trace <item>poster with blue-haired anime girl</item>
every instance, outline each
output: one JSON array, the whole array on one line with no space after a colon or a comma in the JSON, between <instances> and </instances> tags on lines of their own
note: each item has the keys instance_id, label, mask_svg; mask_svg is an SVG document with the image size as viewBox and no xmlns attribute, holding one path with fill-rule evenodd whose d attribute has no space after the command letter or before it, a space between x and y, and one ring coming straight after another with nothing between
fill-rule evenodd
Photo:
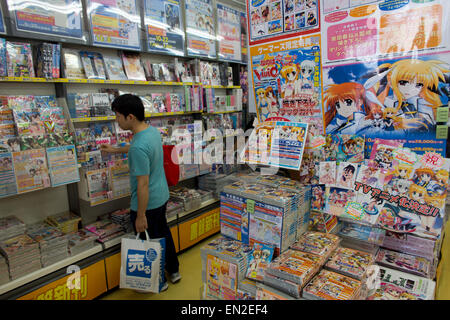
<instances>
[{"instance_id":1,"label":"poster with blue-haired anime girl","mask_svg":"<svg viewBox=\"0 0 450 320\"><path fill-rule=\"evenodd\" d=\"M402 140L405 146L420 154L426 151L436 151L445 156L445 139L439 133L439 123L445 124L448 120L448 116L445 112L448 107L450 87L450 51L444 53L398 57L368 62L326 67L323 68L323 98L324 126L327 134L352 134L363 135L367 138L366 152L370 152L374 138Z\"/></svg>"}]
</instances>

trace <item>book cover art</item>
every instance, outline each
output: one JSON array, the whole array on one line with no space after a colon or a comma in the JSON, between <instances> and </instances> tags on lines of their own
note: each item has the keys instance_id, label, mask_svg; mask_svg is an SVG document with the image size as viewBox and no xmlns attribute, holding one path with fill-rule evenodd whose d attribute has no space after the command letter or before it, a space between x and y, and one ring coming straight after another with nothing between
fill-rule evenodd
<instances>
[{"instance_id":1,"label":"book cover art","mask_svg":"<svg viewBox=\"0 0 450 320\"><path fill-rule=\"evenodd\" d=\"M8 69L8 76L13 77L35 77L35 74L33 62L31 45L27 43L11 42L7 41L6 46L6 53Z\"/></svg>"},{"instance_id":2,"label":"book cover art","mask_svg":"<svg viewBox=\"0 0 450 320\"><path fill-rule=\"evenodd\" d=\"M272 260L273 255L274 251L274 247L262 244L256 243L253 246L252 252L249 260L248 267L246 275L247 278L259 281L263 281L264 272L265 270Z\"/></svg>"},{"instance_id":3,"label":"book cover art","mask_svg":"<svg viewBox=\"0 0 450 320\"><path fill-rule=\"evenodd\" d=\"M80 56L83 66L85 74L88 79L106 79L105 69L103 62L103 57L100 53L84 51L80 51Z\"/></svg>"},{"instance_id":4,"label":"book cover art","mask_svg":"<svg viewBox=\"0 0 450 320\"><path fill-rule=\"evenodd\" d=\"M238 276L238 270L237 265L208 254L207 256L206 269L206 281L208 294L209 294L220 299L229 300L236 300L236 295Z\"/></svg>"},{"instance_id":5,"label":"book cover art","mask_svg":"<svg viewBox=\"0 0 450 320\"><path fill-rule=\"evenodd\" d=\"M124 72L122 59L118 56L110 55L104 55L103 59L104 59L105 66L107 76L109 80L127 80L127 77Z\"/></svg>"},{"instance_id":6,"label":"book cover art","mask_svg":"<svg viewBox=\"0 0 450 320\"><path fill-rule=\"evenodd\" d=\"M339 247L330 257L329 261L326 263L325 267L335 272L343 274L351 277L360 280L364 277L368 268L372 263L374 259L373 255L369 253L358 250L347 248Z\"/></svg>"},{"instance_id":7,"label":"book cover art","mask_svg":"<svg viewBox=\"0 0 450 320\"><path fill-rule=\"evenodd\" d=\"M12 153L17 185L18 193L22 193L36 190L48 187L50 186L50 179L48 173L47 162L46 160L45 149L33 149L35 150L30 150Z\"/></svg>"},{"instance_id":8,"label":"book cover art","mask_svg":"<svg viewBox=\"0 0 450 320\"><path fill-rule=\"evenodd\" d=\"M146 81L145 72L141 64L140 58L139 54L126 53L122 53L122 59L125 72L129 81L130 80Z\"/></svg>"},{"instance_id":9,"label":"book cover art","mask_svg":"<svg viewBox=\"0 0 450 320\"><path fill-rule=\"evenodd\" d=\"M86 77L84 71L83 64L79 53L77 50L64 48L63 51L64 73L66 78L71 79L85 79Z\"/></svg>"}]
</instances>

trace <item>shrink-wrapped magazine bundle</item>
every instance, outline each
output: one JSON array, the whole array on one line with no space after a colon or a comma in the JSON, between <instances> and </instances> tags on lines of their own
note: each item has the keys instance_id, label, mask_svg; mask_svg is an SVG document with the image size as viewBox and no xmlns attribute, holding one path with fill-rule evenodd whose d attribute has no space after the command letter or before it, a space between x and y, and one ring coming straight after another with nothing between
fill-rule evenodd
<instances>
[{"instance_id":1,"label":"shrink-wrapped magazine bundle","mask_svg":"<svg viewBox=\"0 0 450 320\"><path fill-rule=\"evenodd\" d=\"M374 257L372 254L362 251L352 249L348 248L339 247L333 252L325 266L329 270L360 280L364 279L367 273L369 266L374 262Z\"/></svg>"},{"instance_id":2,"label":"shrink-wrapped magazine bundle","mask_svg":"<svg viewBox=\"0 0 450 320\"><path fill-rule=\"evenodd\" d=\"M13 215L9 215L0 219L0 241L20 235L25 233L26 229L26 225L20 219Z\"/></svg>"},{"instance_id":3,"label":"shrink-wrapped magazine bundle","mask_svg":"<svg viewBox=\"0 0 450 320\"><path fill-rule=\"evenodd\" d=\"M95 234L98 238L97 240L102 243L110 240L116 238L125 234L123 227L115 223L108 219L104 219L93 223L85 227L85 229Z\"/></svg>"},{"instance_id":4,"label":"shrink-wrapped magazine bundle","mask_svg":"<svg viewBox=\"0 0 450 320\"><path fill-rule=\"evenodd\" d=\"M80 229L79 231L68 233L69 248L69 252L71 256L73 256L88 250L92 248L95 244L98 236L91 232L85 229Z\"/></svg>"},{"instance_id":5,"label":"shrink-wrapped magazine bundle","mask_svg":"<svg viewBox=\"0 0 450 320\"><path fill-rule=\"evenodd\" d=\"M69 211L65 212L49 216L46 218L46 222L53 226L54 226L64 233L68 233L77 231L78 229L79 222L81 221L81 218L75 214Z\"/></svg>"},{"instance_id":6,"label":"shrink-wrapped magazine bundle","mask_svg":"<svg viewBox=\"0 0 450 320\"><path fill-rule=\"evenodd\" d=\"M317 232L306 232L300 237L298 241L291 246L292 249L297 250L308 253L312 253L321 257L321 263L324 263L331 254L337 247L341 239L336 235Z\"/></svg>"},{"instance_id":7,"label":"shrink-wrapped magazine bundle","mask_svg":"<svg viewBox=\"0 0 450 320\"><path fill-rule=\"evenodd\" d=\"M323 269L322 269L318 275L313 278L303 290L303 298L310 300L354 300L359 299L362 286L361 282L352 278L333 272Z\"/></svg>"}]
</instances>

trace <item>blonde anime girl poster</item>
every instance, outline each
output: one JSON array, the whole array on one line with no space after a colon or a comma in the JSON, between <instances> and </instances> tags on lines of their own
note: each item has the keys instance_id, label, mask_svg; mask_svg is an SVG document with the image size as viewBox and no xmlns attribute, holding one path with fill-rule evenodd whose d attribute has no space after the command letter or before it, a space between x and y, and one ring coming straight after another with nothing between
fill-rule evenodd
<instances>
[{"instance_id":1,"label":"blonde anime girl poster","mask_svg":"<svg viewBox=\"0 0 450 320\"><path fill-rule=\"evenodd\" d=\"M404 146L420 152L418 148L431 147L445 156L445 145L436 133L437 124L448 120L440 118L440 111L448 105L450 88L450 51L445 53L406 57L368 62L322 68L324 81L323 98L324 126L327 134L352 134L365 135L369 146L365 152L371 152L371 140L378 138L407 140ZM435 140L434 145L428 144L427 140Z\"/></svg>"}]
</instances>

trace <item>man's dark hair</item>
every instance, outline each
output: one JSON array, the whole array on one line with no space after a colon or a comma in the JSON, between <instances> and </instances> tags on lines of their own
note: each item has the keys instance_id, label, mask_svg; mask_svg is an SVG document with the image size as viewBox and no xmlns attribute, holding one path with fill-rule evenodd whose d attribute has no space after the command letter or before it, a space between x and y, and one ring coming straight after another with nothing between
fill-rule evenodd
<instances>
[{"instance_id":1,"label":"man's dark hair","mask_svg":"<svg viewBox=\"0 0 450 320\"><path fill-rule=\"evenodd\" d=\"M139 121L144 121L145 117L145 113L144 108L142 101L138 96L130 94L123 94L114 99L112 103L112 111L120 113L126 117L130 114L134 115Z\"/></svg>"}]
</instances>

